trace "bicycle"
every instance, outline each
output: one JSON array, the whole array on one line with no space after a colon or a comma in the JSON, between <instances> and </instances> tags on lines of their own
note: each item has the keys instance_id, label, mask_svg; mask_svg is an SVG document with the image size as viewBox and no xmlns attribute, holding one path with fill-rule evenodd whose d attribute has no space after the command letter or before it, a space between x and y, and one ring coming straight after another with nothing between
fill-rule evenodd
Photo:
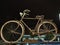
<instances>
[{"instance_id":1,"label":"bicycle","mask_svg":"<svg viewBox=\"0 0 60 45\"><path fill-rule=\"evenodd\" d=\"M25 26L28 28L32 35L36 35L39 36L39 39L41 35L45 35L45 38L41 39L42 41L47 42L52 42L56 37L55 33L56 35L57 33L57 29L56 24L51 21L53 20L46 20L44 19L44 15L38 16L37 16L34 18L25 18L26 15L29 15L30 10L27 9L22 12L20 12L21 19L19 20L12 20L8 21L2 25L1 30L1 37L4 42L9 43L18 43L16 42L20 41L24 34L25 28ZM23 20L23 19L27 19L25 20L29 19L33 20L34 19L38 19L37 23L34 29L31 29ZM48 35L49 38L46 37L48 33L49 37ZM52 37L51 35L52 33Z\"/></svg>"}]
</instances>

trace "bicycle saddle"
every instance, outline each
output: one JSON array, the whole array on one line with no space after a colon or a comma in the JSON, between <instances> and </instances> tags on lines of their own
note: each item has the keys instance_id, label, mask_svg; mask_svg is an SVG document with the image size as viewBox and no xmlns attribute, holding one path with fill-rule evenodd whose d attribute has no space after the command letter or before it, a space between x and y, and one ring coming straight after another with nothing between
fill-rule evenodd
<instances>
[{"instance_id":1,"label":"bicycle saddle","mask_svg":"<svg viewBox=\"0 0 60 45\"><path fill-rule=\"evenodd\" d=\"M45 15L37 15L36 18L42 18L43 20L44 16Z\"/></svg>"}]
</instances>

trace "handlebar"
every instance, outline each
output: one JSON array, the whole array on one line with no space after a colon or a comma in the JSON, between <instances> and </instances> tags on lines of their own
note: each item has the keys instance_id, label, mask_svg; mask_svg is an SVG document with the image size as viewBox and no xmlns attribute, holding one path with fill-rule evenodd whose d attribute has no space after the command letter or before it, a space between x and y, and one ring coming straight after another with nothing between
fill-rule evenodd
<instances>
[{"instance_id":1,"label":"handlebar","mask_svg":"<svg viewBox=\"0 0 60 45\"><path fill-rule=\"evenodd\" d=\"M27 13L31 12L31 11L27 9L23 11L23 13Z\"/></svg>"},{"instance_id":2,"label":"handlebar","mask_svg":"<svg viewBox=\"0 0 60 45\"><path fill-rule=\"evenodd\" d=\"M24 15L30 15L27 13L31 12L31 11L27 9L22 12L20 12L20 16L24 16L22 15L26 16Z\"/></svg>"}]
</instances>

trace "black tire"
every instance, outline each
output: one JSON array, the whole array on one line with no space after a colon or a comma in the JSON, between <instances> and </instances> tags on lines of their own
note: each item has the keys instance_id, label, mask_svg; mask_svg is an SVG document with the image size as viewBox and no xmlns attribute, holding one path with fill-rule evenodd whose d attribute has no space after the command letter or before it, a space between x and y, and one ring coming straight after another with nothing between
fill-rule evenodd
<instances>
[{"instance_id":1,"label":"black tire","mask_svg":"<svg viewBox=\"0 0 60 45\"><path fill-rule=\"evenodd\" d=\"M40 39L43 34L43 38L41 40L45 42L52 42L55 38L56 40L57 29L56 25L52 22L48 21L43 21L45 22L41 22L38 27L38 35ZM47 31L48 31L48 32L47 33ZM41 34L41 32L42 32L42 33Z\"/></svg>"},{"instance_id":2,"label":"black tire","mask_svg":"<svg viewBox=\"0 0 60 45\"><path fill-rule=\"evenodd\" d=\"M1 28L1 37L4 42L9 43L16 43L21 40L21 39L24 34L24 27L21 22L13 20L9 21L7 21Z\"/></svg>"}]
</instances>

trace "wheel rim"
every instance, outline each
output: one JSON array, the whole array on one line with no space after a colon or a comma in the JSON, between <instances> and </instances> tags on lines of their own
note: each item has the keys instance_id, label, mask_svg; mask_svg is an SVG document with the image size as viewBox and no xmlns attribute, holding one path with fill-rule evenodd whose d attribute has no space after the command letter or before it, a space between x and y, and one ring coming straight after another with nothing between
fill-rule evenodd
<instances>
[{"instance_id":1,"label":"wheel rim","mask_svg":"<svg viewBox=\"0 0 60 45\"><path fill-rule=\"evenodd\" d=\"M16 43L21 40L22 37L24 33L24 28L21 23L20 23L17 21L11 20L13 21L9 21L4 24L1 29L1 38L7 43ZM4 32L5 32L5 33L4 34Z\"/></svg>"},{"instance_id":2,"label":"wheel rim","mask_svg":"<svg viewBox=\"0 0 60 45\"><path fill-rule=\"evenodd\" d=\"M45 21L47 22L43 22L39 25L38 30L39 35L38 33L39 39L40 37L42 41L46 42L50 42L54 40L56 37L55 33L56 35L57 33L57 29L55 25L56 24L54 24L51 22ZM42 32L42 33L41 35L40 33ZM43 35L42 39L41 37Z\"/></svg>"}]
</instances>

